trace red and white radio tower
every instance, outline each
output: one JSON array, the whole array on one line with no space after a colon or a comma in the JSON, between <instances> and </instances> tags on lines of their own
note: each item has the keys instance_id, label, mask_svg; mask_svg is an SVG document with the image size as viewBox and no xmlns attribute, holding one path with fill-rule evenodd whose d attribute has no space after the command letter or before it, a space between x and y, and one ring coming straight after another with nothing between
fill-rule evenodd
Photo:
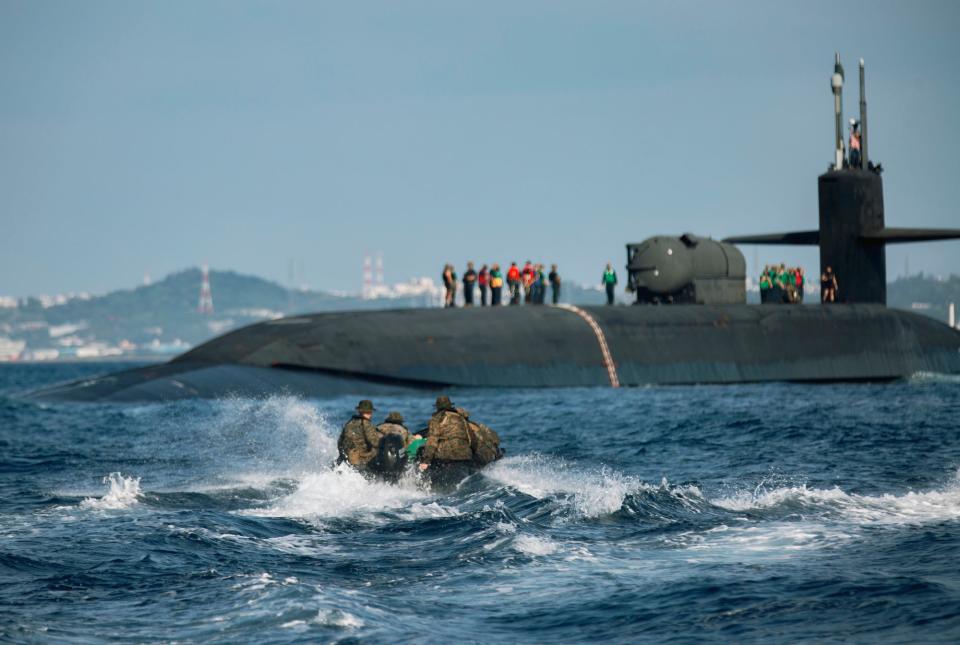
<instances>
[{"instance_id":1,"label":"red and white radio tower","mask_svg":"<svg viewBox=\"0 0 960 645\"><path fill-rule=\"evenodd\" d=\"M366 253L364 257L363 268L363 282L362 299L370 299L373 295L373 279L372 258L370 254Z\"/></svg>"},{"instance_id":2,"label":"red and white radio tower","mask_svg":"<svg viewBox=\"0 0 960 645\"><path fill-rule=\"evenodd\" d=\"M212 295L209 278L209 268L205 263L202 267L202 281L199 298L198 312L202 314L213 315L214 309Z\"/></svg>"}]
</instances>

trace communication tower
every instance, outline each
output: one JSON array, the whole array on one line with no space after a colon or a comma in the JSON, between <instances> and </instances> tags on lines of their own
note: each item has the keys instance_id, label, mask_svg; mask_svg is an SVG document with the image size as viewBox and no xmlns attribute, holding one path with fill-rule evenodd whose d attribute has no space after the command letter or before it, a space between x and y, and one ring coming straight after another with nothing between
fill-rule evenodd
<instances>
[{"instance_id":1,"label":"communication tower","mask_svg":"<svg viewBox=\"0 0 960 645\"><path fill-rule=\"evenodd\" d=\"M209 268L205 263L202 267L202 281L199 298L198 308L198 312L202 314L211 315L214 313L214 309L212 295L209 278Z\"/></svg>"},{"instance_id":2,"label":"communication tower","mask_svg":"<svg viewBox=\"0 0 960 645\"><path fill-rule=\"evenodd\" d=\"M372 256L367 252L364 257L363 266L363 282L362 299L369 299L373 297L373 263Z\"/></svg>"},{"instance_id":3,"label":"communication tower","mask_svg":"<svg viewBox=\"0 0 960 645\"><path fill-rule=\"evenodd\" d=\"M364 254L363 273L363 280L362 299L371 299L377 297L378 293L382 293L382 288L384 285L384 277L382 252L376 252L376 255L368 251Z\"/></svg>"}]
</instances>

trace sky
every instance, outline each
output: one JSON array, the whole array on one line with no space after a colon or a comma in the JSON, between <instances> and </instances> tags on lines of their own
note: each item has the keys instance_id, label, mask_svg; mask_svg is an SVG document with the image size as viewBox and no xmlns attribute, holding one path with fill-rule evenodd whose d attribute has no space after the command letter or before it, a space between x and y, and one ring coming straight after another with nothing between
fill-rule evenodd
<instances>
[{"instance_id":1,"label":"sky","mask_svg":"<svg viewBox=\"0 0 960 645\"><path fill-rule=\"evenodd\" d=\"M558 264L564 279L596 284L606 262L625 265L625 244L656 235L688 232L713 237L817 228L817 177L832 159L833 107L829 84L835 50L840 52L847 72L845 118L857 114L856 60L866 59L870 157L883 163L887 226L960 227L960 2L790 2L424 1L278 2L167 0L161 2L0 0L0 295L111 291L202 263L317 289L359 292L365 253L382 253L387 283L440 274L444 263L534 261ZM889 247L887 275L960 273L959 241ZM783 261L817 271L817 251L802 247L742 247L751 274L758 264Z\"/></svg>"}]
</instances>

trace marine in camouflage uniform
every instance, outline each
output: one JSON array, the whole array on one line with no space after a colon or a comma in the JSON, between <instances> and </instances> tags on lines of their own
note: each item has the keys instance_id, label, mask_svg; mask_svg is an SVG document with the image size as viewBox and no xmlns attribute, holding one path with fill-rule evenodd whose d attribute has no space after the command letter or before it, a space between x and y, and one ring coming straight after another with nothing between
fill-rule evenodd
<instances>
[{"instance_id":1,"label":"marine in camouflage uniform","mask_svg":"<svg viewBox=\"0 0 960 645\"><path fill-rule=\"evenodd\" d=\"M400 436L403 440L404 447L408 446L412 440L412 436L404 425L404 419L401 413L397 412L390 412L383 423L377 426L377 431L383 436L392 434Z\"/></svg>"},{"instance_id":2,"label":"marine in camouflage uniform","mask_svg":"<svg viewBox=\"0 0 960 645\"><path fill-rule=\"evenodd\" d=\"M380 440L382 436L371 420L375 408L370 400L361 400L356 409L356 413L344 426L338 441L339 457L337 463L347 462L353 466L362 468L371 462L376 456Z\"/></svg>"},{"instance_id":3,"label":"marine in camouflage uniform","mask_svg":"<svg viewBox=\"0 0 960 645\"><path fill-rule=\"evenodd\" d=\"M447 396L439 396L436 402L436 411L428 425L426 443L420 456L422 466L434 463L452 463L484 465L501 457L502 453L499 447L499 438L494 431L469 419L469 413L461 408L456 408Z\"/></svg>"},{"instance_id":4,"label":"marine in camouflage uniform","mask_svg":"<svg viewBox=\"0 0 960 645\"><path fill-rule=\"evenodd\" d=\"M421 455L421 462L430 463L437 461L448 462L470 462L473 457L470 445L467 419L451 403L449 397L443 396L437 398L436 405L436 411L428 423L427 434L427 440Z\"/></svg>"}]
</instances>

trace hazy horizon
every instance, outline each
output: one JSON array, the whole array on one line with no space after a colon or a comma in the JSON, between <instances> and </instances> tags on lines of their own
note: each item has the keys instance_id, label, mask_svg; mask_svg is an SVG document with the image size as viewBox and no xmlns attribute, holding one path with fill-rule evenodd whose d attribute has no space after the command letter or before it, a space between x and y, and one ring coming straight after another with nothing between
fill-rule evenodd
<instances>
[{"instance_id":1,"label":"hazy horizon","mask_svg":"<svg viewBox=\"0 0 960 645\"><path fill-rule=\"evenodd\" d=\"M844 117L857 114L856 59L866 59L871 158L883 163L888 226L958 227L960 114L960 6L955 3L833 2L762 3L498 2L475 5L435 2L321 4L306 2L24 3L0 1L0 208L4 232L0 256L0 295L110 291L201 264L326 291L360 291L364 252L382 252L388 284L424 275L437 279L444 263L525 261L557 262L565 278L592 285L608 260L622 268L626 244L657 234L731 235L816 228L816 178L830 163L833 126L829 80L834 50L840 50L846 70ZM888 278L921 271L935 275L959 274L958 241L889 247ZM774 260L817 268L815 248L744 246L748 269Z\"/></svg>"}]
</instances>

